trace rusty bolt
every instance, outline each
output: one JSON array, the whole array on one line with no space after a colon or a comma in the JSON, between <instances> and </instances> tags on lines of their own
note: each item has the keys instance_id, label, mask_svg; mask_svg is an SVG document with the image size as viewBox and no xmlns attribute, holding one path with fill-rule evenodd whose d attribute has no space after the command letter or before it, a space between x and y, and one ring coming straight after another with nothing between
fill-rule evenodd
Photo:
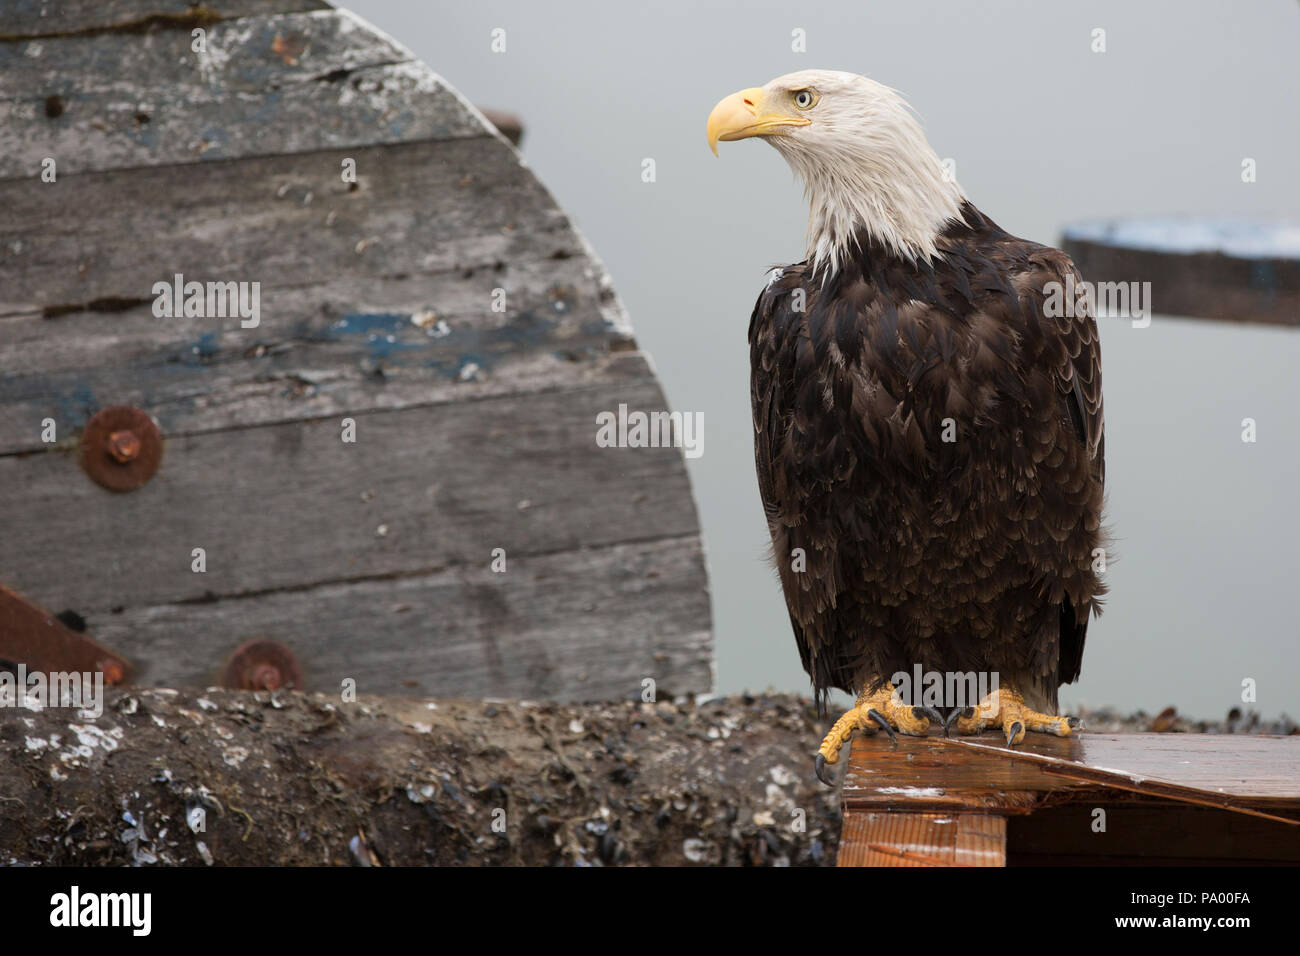
<instances>
[{"instance_id":1,"label":"rusty bolt","mask_svg":"<svg viewBox=\"0 0 1300 956\"><path fill-rule=\"evenodd\" d=\"M138 436L131 430L119 430L111 433L108 438L108 446L110 454L120 463L125 464L134 460L138 457L141 447L141 442Z\"/></svg>"},{"instance_id":2,"label":"rusty bolt","mask_svg":"<svg viewBox=\"0 0 1300 956\"><path fill-rule=\"evenodd\" d=\"M148 482L160 464L163 448L162 436L157 426L146 412L130 406L111 406L96 413L88 422L81 436L81 463L83 468L96 483L110 490L120 492L132 491Z\"/></svg>"},{"instance_id":3,"label":"rusty bolt","mask_svg":"<svg viewBox=\"0 0 1300 956\"><path fill-rule=\"evenodd\" d=\"M235 650L228 660L223 673L221 683L225 688L249 690L303 689L303 681L301 668L296 658L288 648L278 642L260 639L245 642Z\"/></svg>"},{"instance_id":4,"label":"rusty bolt","mask_svg":"<svg viewBox=\"0 0 1300 956\"><path fill-rule=\"evenodd\" d=\"M121 664L117 661L105 658L101 658L96 661L96 670L103 673L105 682L112 687L123 683L126 675Z\"/></svg>"},{"instance_id":5,"label":"rusty bolt","mask_svg":"<svg viewBox=\"0 0 1300 956\"><path fill-rule=\"evenodd\" d=\"M268 662L262 662L252 666L249 670L252 685L256 689L272 690L280 687L283 682L283 678L278 667Z\"/></svg>"}]
</instances>

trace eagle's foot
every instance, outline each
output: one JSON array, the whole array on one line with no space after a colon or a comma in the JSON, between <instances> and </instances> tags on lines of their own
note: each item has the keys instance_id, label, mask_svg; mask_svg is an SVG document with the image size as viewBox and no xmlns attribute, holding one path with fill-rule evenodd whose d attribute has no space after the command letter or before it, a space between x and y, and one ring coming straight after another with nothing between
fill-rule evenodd
<instances>
[{"instance_id":1,"label":"eagle's foot","mask_svg":"<svg viewBox=\"0 0 1300 956\"><path fill-rule=\"evenodd\" d=\"M924 736L932 722L942 723L942 716L932 708L908 706L902 703L891 684L886 683L873 693L864 690L857 700L855 706L843 714L835 723L820 745L815 760L816 775L824 784L831 785L825 774L825 768L838 762L840 750L857 730L871 729L882 730L897 744L895 730L906 735Z\"/></svg>"},{"instance_id":2,"label":"eagle's foot","mask_svg":"<svg viewBox=\"0 0 1300 956\"><path fill-rule=\"evenodd\" d=\"M1066 737L1083 728L1082 722L1076 717L1050 715L1035 711L1025 705L1023 696L1013 689L1003 687L987 695L977 707L954 711L945 723L945 734L954 719L959 734L977 734L990 727L1000 727L1009 747L1022 742L1027 731Z\"/></svg>"}]
</instances>

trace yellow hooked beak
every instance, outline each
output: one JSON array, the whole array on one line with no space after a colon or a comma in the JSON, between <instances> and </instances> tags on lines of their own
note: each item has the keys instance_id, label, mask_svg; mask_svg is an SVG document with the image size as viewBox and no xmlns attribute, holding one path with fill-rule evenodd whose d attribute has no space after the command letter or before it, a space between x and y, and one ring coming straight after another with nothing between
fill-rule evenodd
<instances>
[{"instance_id":1,"label":"yellow hooked beak","mask_svg":"<svg viewBox=\"0 0 1300 956\"><path fill-rule=\"evenodd\" d=\"M782 127L806 126L812 122L808 118L764 107L765 95L763 88L749 88L722 99L714 108L708 119L707 132L709 146L716 157L718 141L732 141L755 136L783 133Z\"/></svg>"}]
</instances>

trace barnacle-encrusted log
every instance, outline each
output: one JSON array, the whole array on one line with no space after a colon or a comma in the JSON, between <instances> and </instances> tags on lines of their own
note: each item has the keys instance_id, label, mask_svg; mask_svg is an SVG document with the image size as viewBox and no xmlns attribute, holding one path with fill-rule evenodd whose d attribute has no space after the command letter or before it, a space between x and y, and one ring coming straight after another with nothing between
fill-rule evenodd
<instances>
[{"instance_id":1,"label":"barnacle-encrusted log","mask_svg":"<svg viewBox=\"0 0 1300 956\"><path fill-rule=\"evenodd\" d=\"M787 695L725 698L705 705L625 702L587 705L362 697L356 702L296 693L112 689L99 719L81 719L75 710L0 708L0 864L142 865L687 864L813 865L834 861L839 829L838 794L818 785L806 771L806 742L817 728L807 700Z\"/></svg>"}]
</instances>

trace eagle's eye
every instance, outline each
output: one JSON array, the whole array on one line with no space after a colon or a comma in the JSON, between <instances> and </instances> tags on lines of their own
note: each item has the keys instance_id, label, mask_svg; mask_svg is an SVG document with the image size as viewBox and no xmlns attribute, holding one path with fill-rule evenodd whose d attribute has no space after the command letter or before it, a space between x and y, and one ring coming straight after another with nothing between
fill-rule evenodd
<instances>
[{"instance_id":1,"label":"eagle's eye","mask_svg":"<svg viewBox=\"0 0 1300 956\"><path fill-rule=\"evenodd\" d=\"M802 89L795 92L794 97L794 102L797 108L801 110L805 110L809 109L817 103L818 97L816 93L810 89Z\"/></svg>"}]
</instances>

